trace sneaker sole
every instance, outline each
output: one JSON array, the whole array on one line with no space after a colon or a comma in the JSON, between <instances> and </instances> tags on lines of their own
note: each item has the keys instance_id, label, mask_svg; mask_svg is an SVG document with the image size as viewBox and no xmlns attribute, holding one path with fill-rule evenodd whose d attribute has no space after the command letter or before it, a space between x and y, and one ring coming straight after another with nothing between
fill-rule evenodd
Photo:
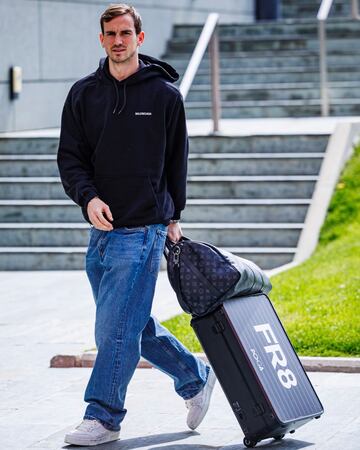
<instances>
[{"instance_id":1,"label":"sneaker sole","mask_svg":"<svg viewBox=\"0 0 360 450\"><path fill-rule=\"evenodd\" d=\"M187 423L188 427L192 430L195 430L200 424L204 418L209 408L212 393L217 379L213 370L214 369L211 369L207 382L209 387L207 391L205 404L206 403L207 403L206 407L203 409L202 413L198 418L195 424L189 425L191 424Z\"/></svg>"},{"instance_id":2,"label":"sneaker sole","mask_svg":"<svg viewBox=\"0 0 360 450\"><path fill-rule=\"evenodd\" d=\"M73 445L86 446L94 446L105 443L114 441L119 439L120 432L115 435L114 436L98 440L94 440L82 439L78 437L69 435L66 435L64 441L65 443Z\"/></svg>"}]
</instances>

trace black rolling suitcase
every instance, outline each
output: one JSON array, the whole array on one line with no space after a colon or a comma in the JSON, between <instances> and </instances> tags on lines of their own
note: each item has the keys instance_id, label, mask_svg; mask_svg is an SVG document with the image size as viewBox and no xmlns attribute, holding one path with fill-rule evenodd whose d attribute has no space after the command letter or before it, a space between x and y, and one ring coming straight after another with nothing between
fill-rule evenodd
<instances>
[{"instance_id":1,"label":"black rolling suitcase","mask_svg":"<svg viewBox=\"0 0 360 450\"><path fill-rule=\"evenodd\" d=\"M323 412L323 408L301 364L271 303L265 293L228 300L213 312L203 317L192 318L191 324L202 346L245 435L244 446L253 447L261 440L268 438L282 439L287 432L292 432L313 418L319 418Z\"/></svg>"}]
</instances>

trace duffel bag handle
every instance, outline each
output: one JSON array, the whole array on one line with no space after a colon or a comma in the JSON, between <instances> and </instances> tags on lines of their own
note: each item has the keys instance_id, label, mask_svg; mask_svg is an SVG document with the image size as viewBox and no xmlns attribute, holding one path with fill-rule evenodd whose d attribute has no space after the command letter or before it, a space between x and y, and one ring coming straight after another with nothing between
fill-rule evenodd
<instances>
[{"instance_id":1,"label":"duffel bag handle","mask_svg":"<svg viewBox=\"0 0 360 450\"><path fill-rule=\"evenodd\" d=\"M168 260L170 250L179 242L183 240L189 240L189 238L187 238L184 236L182 236L179 241L175 243L176 242L171 241L167 236L166 238L164 250L164 253L163 251L166 260Z\"/></svg>"}]
</instances>

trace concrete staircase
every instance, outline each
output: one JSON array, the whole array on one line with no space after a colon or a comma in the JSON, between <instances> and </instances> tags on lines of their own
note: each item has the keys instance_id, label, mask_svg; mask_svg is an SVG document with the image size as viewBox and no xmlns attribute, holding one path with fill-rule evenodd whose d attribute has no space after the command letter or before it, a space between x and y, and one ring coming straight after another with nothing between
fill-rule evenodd
<instances>
[{"instance_id":1,"label":"concrete staircase","mask_svg":"<svg viewBox=\"0 0 360 450\"><path fill-rule=\"evenodd\" d=\"M316 14L319 6L319 1L304 1L286 0L282 6L283 16L289 19L249 24L237 24L221 25L219 29L220 47L220 72L222 107L222 118L297 117L320 116L319 55ZM360 54L359 44L360 32L360 21L350 20L350 1L335 1L327 24L329 80L332 116L360 115L360 82L359 78ZM165 59L176 67L182 76L185 70L202 28L196 25L179 25L174 28L172 39L168 43ZM191 119L211 118L209 61L206 55L186 101L187 117Z\"/></svg>"},{"instance_id":2,"label":"concrete staircase","mask_svg":"<svg viewBox=\"0 0 360 450\"><path fill-rule=\"evenodd\" d=\"M328 136L252 136L248 137L192 137L189 170L187 207L183 215L183 231L188 237L207 241L253 260L265 268L272 268L292 260L322 160ZM88 238L88 226L82 219L80 209L65 197L58 175L56 161L57 139L43 138L33 139L0 139L0 270L28 270L79 269L84 268L84 259Z\"/></svg>"}]
</instances>

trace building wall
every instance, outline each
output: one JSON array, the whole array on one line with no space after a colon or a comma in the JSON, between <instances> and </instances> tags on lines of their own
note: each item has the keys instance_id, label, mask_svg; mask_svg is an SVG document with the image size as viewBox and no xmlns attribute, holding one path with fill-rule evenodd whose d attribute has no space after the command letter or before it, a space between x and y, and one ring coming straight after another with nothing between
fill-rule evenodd
<instances>
[{"instance_id":1,"label":"building wall","mask_svg":"<svg viewBox=\"0 0 360 450\"><path fill-rule=\"evenodd\" d=\"M98 41L99 16L111 1L93 0L0 0L0 132L58 127L60 123L61 109L67 93L73 82L95 70L104 52ZM213 11L221 13L221 23L238 22L248 22L253 20L253 0L224 0L220 2L212 0L141 0L132 2L142 15L146 39L141 51L160 58L171 34L173 23L203 23L208 13ZM19 98L13 101L9 100L9 68L14 65L21 66L23 71L23 89ZM221 3L221 8L213 5Z\"/></svg>"}]
</instances>

